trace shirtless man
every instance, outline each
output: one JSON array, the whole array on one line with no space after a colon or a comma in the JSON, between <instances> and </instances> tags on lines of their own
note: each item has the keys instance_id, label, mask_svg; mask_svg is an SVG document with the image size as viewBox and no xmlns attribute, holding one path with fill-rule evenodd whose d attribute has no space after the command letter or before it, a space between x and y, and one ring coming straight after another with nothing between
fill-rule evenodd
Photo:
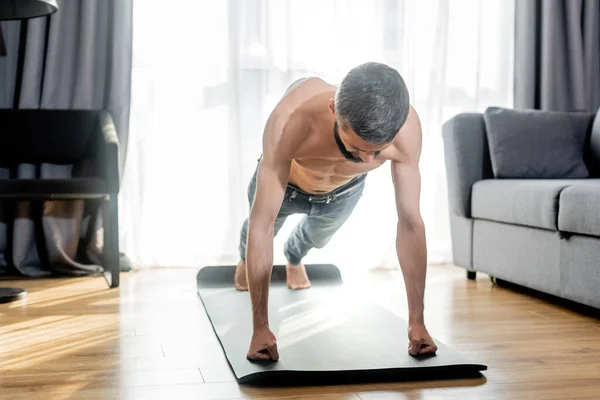
<instances>
[{"instance_id":1,"label":"shirtless man","mask_svg":"<svg viewBox=\"0 0 600 400\"><path fill-rule=\"evenodd\" d=\"M248 189L250 216L243 224L240 241L241 260L236 270L235 287L239 290L250 290L253 318L253 334L247 355L248 360L279 360L276 339L269 327L268 312L268 298L273 259L273 239L288 215L299 213L306 214L287 240L285 247L287 282L290 289L305 289L311 286L302 259L310 249L323 247L348 218L362 194L366 173L390 160L398 219L396 246L407 293L409 310L408 351L412 356L435 353L437 349L425 326L423 305L426 271L426 245L424 224L419 210L420 184L419 163L422 138L419 116L410 105L408 92L403 80L397 71L383 64L367 63L350 70L338 88L317 78L299 80L289 88L268 119L263 136L263 153ZM367 228L376 229L376 224Z\"/></svg>"}]
</instances>

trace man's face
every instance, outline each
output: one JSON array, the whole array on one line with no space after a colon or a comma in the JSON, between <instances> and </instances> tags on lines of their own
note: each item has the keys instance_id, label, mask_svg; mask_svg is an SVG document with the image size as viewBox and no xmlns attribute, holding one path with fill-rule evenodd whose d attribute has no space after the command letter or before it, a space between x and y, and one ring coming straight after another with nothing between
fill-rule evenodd
<instances>
[{"instance_id":1,"label":"man's face","mask_svg":"<svg viewBox=\"0 0 600 400\"><path fill-rule=\"evenodd\" d=\"M370 162L381 153L381 151L388 145L382 146L376 146L365 141L349 129L346 131L339 129L337 121L334 124L334 136L338 147L343 156L348 160L355 163L366 163Z\"/></svg>"}]
</instances>

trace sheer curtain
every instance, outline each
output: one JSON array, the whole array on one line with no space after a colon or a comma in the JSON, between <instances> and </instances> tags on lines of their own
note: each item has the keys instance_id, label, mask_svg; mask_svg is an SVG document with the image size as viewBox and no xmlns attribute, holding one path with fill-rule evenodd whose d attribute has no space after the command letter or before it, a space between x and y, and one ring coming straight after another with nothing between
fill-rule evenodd
<instances>
[{"instance_id":1,"label":"sheer curtain","mask_svg":"<svg viewBox=\"0 0 600 400\"><path fill-rule=\"evenodd\" d=\"M488 105L512 106L512 78L513 3L507 0L238 0L219 1L171 0L167 8L164 1L148 0L134 2L134 60L130 138L121 200L121 243L123 251L142 266L198 266L238 263L239 230L248 213L246 188L261 152L262 129L271 110L289 84L299 77L317 76L337 85L350 68L365 61L380 61L395 67L404 77L411 91L411 101L422 121L424 136L422 160L422 214L426 224L429 263L450 262L451 256L441 126L446 119L459 112L484 110ZM329 262L351 269L393 268L398 265L395 249L396 215L389 163L369 175L364 195L351 218L324 249L311 251L304 262ZM289 219L275 240L275 263L285 263L281 247L299 217Z\"/></svg>"}]
</instances>

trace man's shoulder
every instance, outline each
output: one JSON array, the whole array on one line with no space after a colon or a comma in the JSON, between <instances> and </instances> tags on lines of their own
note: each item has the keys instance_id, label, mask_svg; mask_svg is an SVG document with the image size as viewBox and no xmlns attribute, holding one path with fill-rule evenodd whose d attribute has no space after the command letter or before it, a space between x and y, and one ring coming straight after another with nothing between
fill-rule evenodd
<instances>
[{"instance_id":1,"label":"man's shoulder","mask_svg":"<svg viewBox=\"0 0 600 400\"><path fill-rule=\"evenodd\" d=\"M322 104L327 104L324 100L333 94L332 86L320 78L316 77L307 77L296 81L290 85L282 99L276 106L270 116L264 133L265 139L270 143L270 148L290 158L294 158L312 149L318 142L318 127L322 122L323 109Z\"/></svg>"},{"instance_id":2,"label":"man's shoulder","mask_svg":"<svg viewBox=\"0 0 600 400\"><path fill-rule=\"evenodd\" d=\"M413 106L410 106L409 114L406 121L399 132L391 146L390 158L391 162L408 163L418 162L421 154L422 142L422 131L420 118L416 110Z\"/></svg>"},{"instance_id":3,"label":"man's shoulder","mask_svg":"<svg viewBox=\"0 0 600 400\"><path fill-rule=\"evenodd\" d=\"M264 136L265 143L268 143L271 150L286 158L292 159L298 155L306 146L313 135L314 130L310 115L304 110L299 108L291 110L283 110L278 113L274 113L267 124L267 129L265 129Z\"/></svg>"},{"instance_id":4,"label":"man's shoulder","mask_svg":"<svg viewBox=\"0 0 600 400\"><path fill-rule=\"evenodd\" d=\"M289 85L285 92L285 94L287 94L300 87L303 87L308 85L319 84L328 84L319 77L315 76L307 76L295 80Z\"/></svg>"}]
</instances>

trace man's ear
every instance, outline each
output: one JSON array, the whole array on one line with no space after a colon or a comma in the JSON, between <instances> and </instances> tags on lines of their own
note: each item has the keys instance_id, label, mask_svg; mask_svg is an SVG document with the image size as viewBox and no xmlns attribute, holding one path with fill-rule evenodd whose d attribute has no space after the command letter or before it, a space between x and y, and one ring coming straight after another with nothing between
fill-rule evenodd
<instances>
[{"instance_id":1,"label":"man's ear","mask_svg":"<svg viewBox=\"0 0 600 400\"><path fill-rule=\"evenodd\" d=\"M332 97L329 101L329 109L334 116L335 114L335 102L333 98Z\"/></svg>"}]
</instances>

